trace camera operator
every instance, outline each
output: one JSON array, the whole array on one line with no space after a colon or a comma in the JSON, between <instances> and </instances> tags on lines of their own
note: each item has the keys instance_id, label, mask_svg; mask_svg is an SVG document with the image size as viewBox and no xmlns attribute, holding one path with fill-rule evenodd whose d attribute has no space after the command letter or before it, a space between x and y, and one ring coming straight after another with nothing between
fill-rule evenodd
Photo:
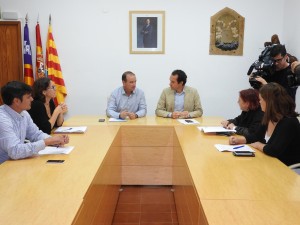
<instances>
[{"instance_id":1,"label":"camera operator","mask_svg":"<svg viewBox=\"0 0 300 225\"><path fill-rule=\"evenodd\" d=\"M292 73L291 68L291 66L289 62L289 58L284 45L278 44L273 46L270 52L270 55L274 61L275 69L274 73L270 76L266 77L265 79L259 76L255 77L255 80L259 82L263 85L268 83L271 82L275 82L279 84L285 88L288 93L292 98L295 102L297 87L291 87L289 86L287 76L291 74Z\"/></svg>"}]
</instances>

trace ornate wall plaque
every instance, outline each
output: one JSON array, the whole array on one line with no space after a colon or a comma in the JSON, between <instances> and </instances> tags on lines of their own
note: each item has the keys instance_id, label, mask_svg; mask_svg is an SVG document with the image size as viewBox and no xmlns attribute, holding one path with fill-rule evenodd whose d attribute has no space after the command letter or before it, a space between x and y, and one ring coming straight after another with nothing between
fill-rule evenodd
<instances>
[{"instance_id":1,"label":"ornate wall plaque","mask_svg":"<svg viewBox=\"0 0 300 225\"><path fill-rule=\"evenodd\" d=\"M210 49L209 51L210 55L243 55L243 50L244 28L244 17L243 17L233 10L227 7L226 7L211 17L210 36Z\"/></svg>"}]
</instances>

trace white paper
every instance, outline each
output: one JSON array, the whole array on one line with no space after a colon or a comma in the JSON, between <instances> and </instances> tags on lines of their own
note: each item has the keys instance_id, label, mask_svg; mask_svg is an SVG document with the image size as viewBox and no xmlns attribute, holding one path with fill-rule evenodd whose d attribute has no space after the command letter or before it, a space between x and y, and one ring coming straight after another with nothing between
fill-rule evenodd
<instances>
[{"instance_id":1,"label":"white paper","mask_svg":"<svg viewBox=\"0 0 300 225\"><path fill-rule=\"evenodd\" d=\"M60 127L55 130L54 133L84 133L86 131L87 127L88 126L78 126L74 127Z\"/></svg>"},{"instance_id":2,"label":"white paper","mask_svg":"<svg viewBox=\"0 0 300 225\"><path fill-rule=\"evenodd\" d=\"M213 145L221 152L227 151L231 152L235 151L237 152L242 151L246 151L255 152L254 150L247 145L228 145L218 144Z\"/></svg>"},{"instance_id":3,"label":"white paper","mask_svg":"<svg viewBox=\"0 0 300 225\"><path fill-rule=\"evenodd\" d=\"M186 125L196 124L200 124L197 120L193 119L178 119L179 122Z\"/></svg>"},{"instance_id":4,"label":"white paper","mask_svg":"<svg viewBox=\"0 0 300 225\"><path fill-rule=\"evenodd\" d=\"M127 120L115 118L111 118L110 117L109 122L127 122Z\"/></svg>"},{"instance_id":5,"label":"white paper","mask_svg":"<svg viewBox=\"0 0 300 225\"><path fill-rule=\"evenodd\" d=\"M220 132L236 132L236 130L228 129L225 128L221 126L210 126L208 127L198 127L199 130L204 132L205 133Z\"/></svg>"},{"instance_id":6,"label":"white paper","mask_svg":"<svg viewBox=\"0 0 300 225\"><path fill-rule=\"evenodd\" d=\"M43 150L39 151L39 155L56 154L69 154L74 148L74 146L68 146L58 147L48 146Z\"/></svg>"}]
</instances>

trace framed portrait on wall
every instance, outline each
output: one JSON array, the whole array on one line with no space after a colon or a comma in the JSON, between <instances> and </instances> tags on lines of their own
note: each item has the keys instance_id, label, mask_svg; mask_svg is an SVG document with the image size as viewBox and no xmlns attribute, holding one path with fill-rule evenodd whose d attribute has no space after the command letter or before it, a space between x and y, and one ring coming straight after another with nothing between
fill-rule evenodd
<instances>
[{"instance_id":1,"label":"framed portrait on wall","mask_svg":"<svg viewBox=\"0 0 300 225\"><path fill-rule=\"evenodd\" d=\"M165 11L129 11L130 36L130 54L164 54L165 50Z\"/></svg>"}]
</instances>

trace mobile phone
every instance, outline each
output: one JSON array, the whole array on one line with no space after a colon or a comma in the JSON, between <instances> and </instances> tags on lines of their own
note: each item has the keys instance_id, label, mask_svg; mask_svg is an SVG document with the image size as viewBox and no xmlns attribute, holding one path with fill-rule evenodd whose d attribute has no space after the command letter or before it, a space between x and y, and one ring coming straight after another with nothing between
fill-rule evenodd
<instances>
[{"instance_id":1,"label":"mobile phone","mask_svg":"<svg viewBox=\"0 0 300 225\"><path fill-rule=\"evenodd\" d=\"M105 122L105 119L101 119L101 118L97 121L100 122Z\"/></svg>"},{"instance_id":2,"label":"mobile phone","mask_svg":"<svg viewBox=\"0 0 300 225\"><path fill-rule=\"evenodd\" d=\"M224 136L228 136L228 137L232 135L234 133L232 132L216 132L216 135Z\"/></svg>"},{"instance_id":3,"label":"mobile phone","mask_svg":"<svg viewBox=\"0 0 300 225\"><path fill-rule=\"evenodd\" d=\"M254 152L246 151L234 151L233 154L235 156L241 156L250 157L254 157L255 156Z\"/></svg>"},{"instance_id":4,"label":"mobile phone","mask_svg":"<svg viewBox=\"0 0 300 225\"><path fill-rule=\"evenodd\" d=\"M64 163L65 160L47 160L46 164L47 163L54 164L59 164Z\"/></svg>"},{"instance_id":5,"label":"mobile phone","mask_svg":"<svg viewBox=\"0 0 300 225\"><path fill-rule=\"evenodd\" d=\"M188 119L186 119L185 122L189 123L193 123L193 121Z\"/></svg>"}]
</instances>

